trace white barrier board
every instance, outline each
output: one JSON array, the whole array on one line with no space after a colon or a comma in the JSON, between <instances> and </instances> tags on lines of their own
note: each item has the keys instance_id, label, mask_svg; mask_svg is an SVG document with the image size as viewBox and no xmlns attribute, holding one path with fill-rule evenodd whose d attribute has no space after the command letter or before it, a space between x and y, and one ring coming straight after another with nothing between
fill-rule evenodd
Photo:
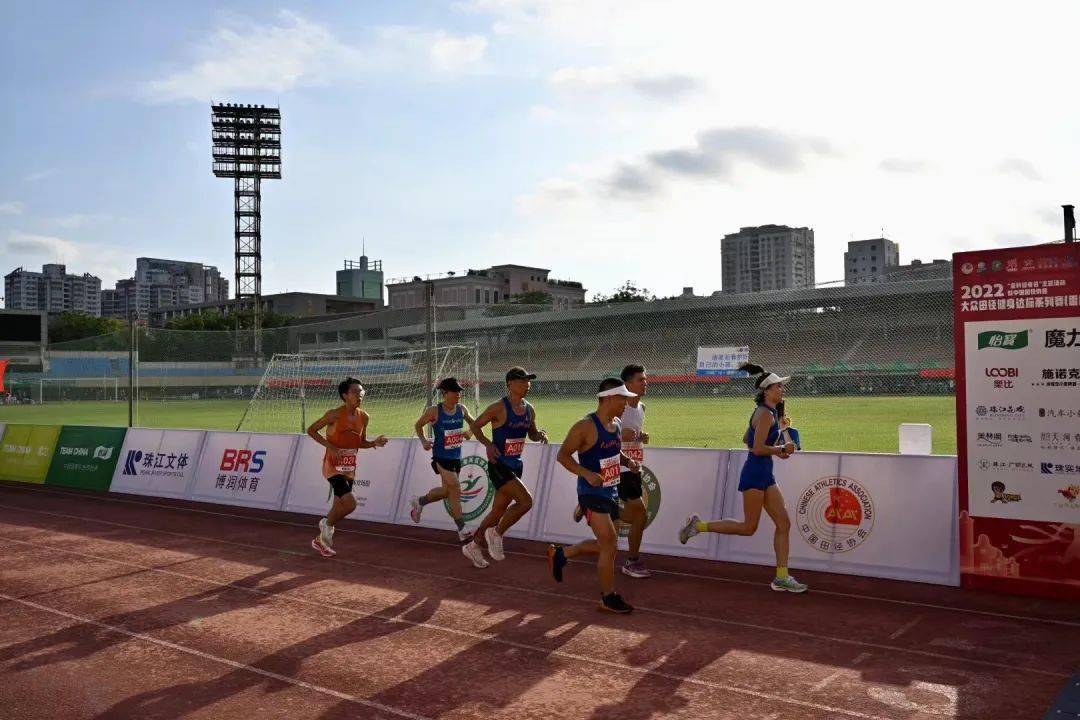
<instances>
[{"instance_id":1,"label":"white barrier board","mask_svg":"<svg viewBox=\"0 0 1080 720\"><path fill-rule=\"evenodd\" d=\"M357 501L357 509L348 517L383 522L392 521L405 459L405 453L412 441L405 439L391 439L385 447L359 450L357 461L357 470L353 493ZM283 509L288 511L320 515L325 515L332 503L333 497L331 486L322 474L322 464L325 448L307 436L300 436Z\"/></svg>"},{"instance_id":2,"label":"white barrier board","mask_svg":"<svg viewBox=\"0 0 1080 720\"><path fill-rule=\"evenodd\" d=\"M109 491L170 498L184 498L188 496L189 486L194 477L205 435L205 431L162 429L132 428L127 431L122 451L115 469Z\"/></svg>"},{"instance_id":3,"label":"white barrier board","mask_svg":"<svg viewBox=\"0 0 1080 720\"><path fill-rule=\"evenodd\" d=\"M722 492L728 451L666 448L648 448L642 474L643 496L649 521L643 536L642 552L706 558L712 554L709 538L693 545L679 545L677 534L687 516L694 511L708 516L716 505L718 494ZM594 537L585 521L575 524L571 515L577 503L577 479L555 460L559 446L552 446L552 463L542 517L541 539L564 543L572 543ZM628 527L620 522L620 547L625 550Z\"/></svg>"},{"instance_id":4,"label":"white barrier board","mask_svg":"<svg viewBox=\"0 0 1080 720\"><path fill-rule=\"evenodd\" d=\"M459 479L462 489L462 509L467 528L475 528L489 512L495 497L495 489L488 479L488 461L483 447L476 441L466 441L462 448L462 467ZM402 524L411 524L409 500L441 485L440 477L431 469L431 451L425 451L417 438L407 452L412 456L395 522ZM525 476L520 480L534 498L534 508L515 524L507 534L511 537L534 538L540 504L538 494L542 474L545 470L546 447L537 443L526 442L522 455ZM443 502L426 505L422 515L421 526L446 529L456 529Z\"/></svg>"},{"instance_id":5,"label":"white barrier board","mask_svg":"<svg viewBox=\"0 0 1080 720\"><path fill-rule=\"evenodd\" d=\"M281 508L294 451L300 436L294 434L282 435L259 433L208 432L190 495L192 500L277 510Z\"/></svg>"}]
</instances>

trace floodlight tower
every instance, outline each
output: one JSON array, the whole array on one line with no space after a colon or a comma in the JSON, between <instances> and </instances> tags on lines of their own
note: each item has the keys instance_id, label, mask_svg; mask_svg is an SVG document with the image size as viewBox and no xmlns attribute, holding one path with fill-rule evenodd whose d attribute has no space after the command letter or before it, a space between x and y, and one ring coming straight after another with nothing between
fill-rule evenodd
<instances>
[{"instance_id":1,"label":"floodlight tower","mask_svg":"<svg viewBox=\"0 0 1080 720\"><path fill-rule=\"evenodd\" d=\"M240 313L247 307L251 310L253 319L254 359L257 364L261 358L261 179L281 179L281 122L279 109L260 105L225 103L212 105L213 172L216 177L234 178L235 226L235 290L238 330Z\"/></svg>"}]
</instances>

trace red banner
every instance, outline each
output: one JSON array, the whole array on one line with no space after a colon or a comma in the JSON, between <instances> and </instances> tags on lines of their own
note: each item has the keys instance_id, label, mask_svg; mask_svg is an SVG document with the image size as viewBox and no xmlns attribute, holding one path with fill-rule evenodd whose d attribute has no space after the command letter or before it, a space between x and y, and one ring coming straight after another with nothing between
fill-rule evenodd
<instances>
[{"instance_id":1,"label":"red banner","mask_svg":"<svg viewBox=\"0 0 1080 720\"><path fill-rule=\"evenodd\" d=\"M9 360L0 360L0 392L6 392L4 384L4 379Z\"/></svg>"},{"instance_id":2,"label":"red banner","mask_svg":"<svg viewBox=\"0 0 1080 720\"><path fill-rule=\"evenodd\" d=\"M953 255L959 487L961 583L966 587L1040 596L1080 598L1080 247L1068 243L959 253Z\"/></svg>"}]
</instances>

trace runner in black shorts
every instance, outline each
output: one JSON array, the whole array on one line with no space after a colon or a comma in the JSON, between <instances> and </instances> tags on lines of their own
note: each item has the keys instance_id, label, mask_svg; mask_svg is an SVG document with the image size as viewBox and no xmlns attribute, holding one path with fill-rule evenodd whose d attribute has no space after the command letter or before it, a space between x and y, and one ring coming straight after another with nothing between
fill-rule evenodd
<instances>
[{"instance_id":1,"label":"runner in black shorts","mask_svg":"<svg viewBox=\"0 0 1080 720\"><path fill-rule=\"evenodd\" d=\"M513 367L506 374L507 395L491 405L470 425L470 429L477 440L485 446L487 452L489 480L497 490L491 510L474 532L472 541L461 549L469 557L480 548L487 550L492 559L504 560L503 535L532 508L532 496L521 480L523 473L522 454L526 437L545 444L549 441L546 432L537 428L535 409L525 399L531 388L531 382L537 376L520 367ZM490 423L492 427L492 439L487 438L482 428Z\"/></svg>"}]
</instances>

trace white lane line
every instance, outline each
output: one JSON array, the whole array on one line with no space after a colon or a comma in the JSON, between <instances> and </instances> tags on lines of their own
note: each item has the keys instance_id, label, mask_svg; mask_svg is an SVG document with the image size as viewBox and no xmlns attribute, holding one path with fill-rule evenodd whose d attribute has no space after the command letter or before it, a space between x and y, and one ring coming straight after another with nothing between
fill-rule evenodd
<instances>
[{"instance_id":1,"label":"white lane line","mask_svg":"<svg viewBox=\"0 0 1080 720\"><path fill-rule=\"evenodd\" d=\"M434 720L429 718L377 702L371 701L318 685L235 661L171 642L109 624L27 600L0 593L0 599L19 604L41 611L100 628L135 639L223 665L310 690L342 700L411 720Z\"/></svg>"},{"instance_id":2,"label":"white lane line","mask_svg":"<svg viewBox=\"0 0 1080 720\"><path fill-rule=\"evenodd\" d=\"M922 619L922 616L918 616L910 621L890 635L890 640L895 640L912 628Z\"/></svg>"},{"instance_id":3,"label":"white lane line","mask_svg":"<svg viewBox=\"0 0 1080 720\"><path fill-rule=\"evenodd\" d=\"M127 504L234 519L311 529L315 527L315 523L303 523L186 507L108 496L83 494L47 488L24 488L0 484L0 489L20 491L24 493L41 493L120 504ZM815 595L847 598L912 607L918 607L964 614L1080 628L1080 622L983 610L855 593L825 590L814 588L811 592ZM653 573L721 583L745 585L760 589L766 587L767 583L741 579L652 568ZM457 548L459 544L455 542L406 537L395 534L345 528L341 528L336 532L389 539L409 543L426 544ZM546 555L513 551L505 551L507 555L512 555L546 560ZM26 508L0 505L15 510L32 511ZM36 511L46 514L51 514L45 511ZM570 560L574 563L583 561Z\"/></svg>"},{"instance_id":4,"label":"white lane line","mask_svg":"<svg viewBox=\"0 0 1080 720\"><path fill-rule=\"evenodd\" d=\"M557 656L589 665L596 665L637 674L654 676L717 690L869 720L892 720L888 718L754 690L661 671L648 667L639 667L505 639L491 633L470 632L424 622L413 621L403 617L404 613L392 616L373 612L366 612L328 602L306 600L168 570L160 570L129 562L47 546L46 549L123 565L128 565L207 584L261 595L272 600L308 605L321 610L333 609L360 618L374 618L432 630L550 656ZM316 690L324 690L344 699L351 699L366 705L370 702L341 693L298 681L189 648L133 632L1 593L0 598L19 603L112 630L161 645L222 662ZM0 536L0 540L30 545L24 541ZM404 713L387 707L387 712ZM405 714L406 717L423 717Z\"/></svg>"},{"instance_id":5,"label":"white lane line","mask_svg":"<svg viewBox=\"0 0 1080 720\"><path fill-rule=\"evenodd\" d=\"M848 638L824 635L791 629L647 607L636 605L635 611L646 612L669 617L730 626L766 632L772 635L787 635L806 638L815 640L932 658L965 664L974 664L1017 672L1021 671L1061 678L1069 675L1041 669L1018 666L1012 663L1003 663L866 641L855 640ZM538 596L557 598L563 601L595 604L595 599L535 589L519 585L514 586L491 582L467 579L451 575L444 575L373 563L344 559L337 555L334 562L420 577L425 579L456 582L503 590L515 593L526 593ZM112 526L256 550L312 558L313 553L309 551L304 552L225 540L101 520L41 511L29 511ZM11 539L21 543L25 541Z\"/></svg>"}]
</instances>

